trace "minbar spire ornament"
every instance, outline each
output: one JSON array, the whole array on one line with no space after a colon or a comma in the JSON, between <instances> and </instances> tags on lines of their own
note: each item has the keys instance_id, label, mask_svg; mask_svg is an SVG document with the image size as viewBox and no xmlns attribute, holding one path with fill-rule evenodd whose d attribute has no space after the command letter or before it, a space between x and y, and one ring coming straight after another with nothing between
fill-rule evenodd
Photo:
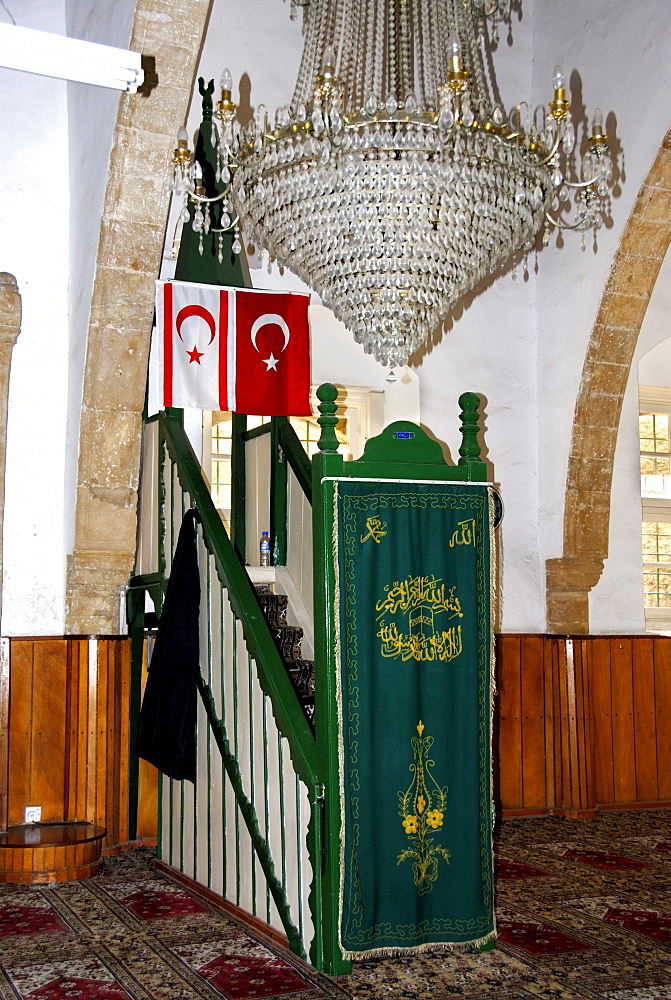
<instances>
[{"instance_id":1,"label":"minbar spire ornament","mask_svg":"<svg viewBox=\"0 0 671 1000\"><path fill-rule=\"evenodd\" d=\"M530 249L546 223L564 228L598 228L607 209L611 166L600 111L595 117L591 136L585 138L582 162L576 163L577 145L561 69L554 71L554 97L546 114L521 103L508 116L491 96L496 90L486 72L484 15L502 16L503 3L462 0L313 0L305 6L305 44L292 103L278 109L273 125L263 104L245 130L235 121L228 77L218 107L222 126L219 174L233 177L226 195L228 215L247 237L315 289L368 353L387 366L403 365L464 295L518 252ZM182 195L188 197L184 168L176 162Z\"/></svg>"}]
</instances>

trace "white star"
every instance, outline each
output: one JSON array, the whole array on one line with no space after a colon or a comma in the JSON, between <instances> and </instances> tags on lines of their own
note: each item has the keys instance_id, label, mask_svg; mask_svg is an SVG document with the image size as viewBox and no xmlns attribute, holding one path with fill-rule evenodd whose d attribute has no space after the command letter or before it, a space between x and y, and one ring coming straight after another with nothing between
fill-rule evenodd
<instances>
[{"instance_id":1,"label":"white star","mask_svg":"<svg viewBox=\"0 0 671 1000\"><path fill-rule=\"evenodd\" d=\"M263 359L263 360L267 367L267 371L272 369L276 371L277 370L277 366L279 359L276 359L271 351L270 357L267 359Z\"/></svg>"}]
</instances>

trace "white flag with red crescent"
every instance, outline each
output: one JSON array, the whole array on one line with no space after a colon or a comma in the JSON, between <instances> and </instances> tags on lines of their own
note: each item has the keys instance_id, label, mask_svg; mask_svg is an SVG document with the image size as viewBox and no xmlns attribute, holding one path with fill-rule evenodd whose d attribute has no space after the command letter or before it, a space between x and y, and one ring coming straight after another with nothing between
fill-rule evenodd
<instances>
[{"instance_id":1,"label":"white flag with red crescent","mask_svg":"<svg viewBox=\"0 0 671 1000\"><path fill-rule=\"evenodd\" d=\"M221 410L273 416L309 416L310 352L308 311L309 295L291 292L271 292L174 281L158 281L156 303L160 382L163 406Z\"/></svg>"}]
</instances>

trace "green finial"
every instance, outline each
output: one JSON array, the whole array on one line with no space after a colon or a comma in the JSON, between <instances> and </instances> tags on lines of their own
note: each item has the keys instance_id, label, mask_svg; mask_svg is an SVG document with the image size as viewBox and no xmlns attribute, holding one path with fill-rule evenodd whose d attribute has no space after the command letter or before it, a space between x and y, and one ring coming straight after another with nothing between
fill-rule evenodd
<instances>
[{"instance_id":1,"label":"green finial","mask_svg":"<svg viewBox=\"0 0 671 1000\"><path fill-rule=\"evenodd\" d=\"M475 464L480 465L484 464L480 458L481 450L477 440L479 429L479 418L478 409L481 401L477 394L467 391L460 396L458 402L462 409L460 416L461 422L462 443L459 449L460 458L458 462L458 466L469 466Z\"/></svg>"},{"instance_id":2,"label":"green finial","mask_svg":"<svg viewBox=\"0 0 671 1000\"><path fill-rule=\"evenodd\" d=\"M205 88L204 78L199 77L198 83L199 85L199 92L202 97L202 112L204 121L212 121L213 103L212 96L214 92L214 80L210 80L209 84Z\"/></svg>"},{"instance_id":3,"label":"green finial","mask_svg":"<svg viewBox=\"0 0 671 1000\"><path fill-rule=\"evenodd\" d=\"M324 383L318 387L316 394L320 402L318 407L320 414L317 421L321 429L321 434L318 444L321 453L336 453L338 449L338 442L335 432L335 428L338 422L336 402L338 391L335 385L328 383Z\"/></svg>"}]
</instances>

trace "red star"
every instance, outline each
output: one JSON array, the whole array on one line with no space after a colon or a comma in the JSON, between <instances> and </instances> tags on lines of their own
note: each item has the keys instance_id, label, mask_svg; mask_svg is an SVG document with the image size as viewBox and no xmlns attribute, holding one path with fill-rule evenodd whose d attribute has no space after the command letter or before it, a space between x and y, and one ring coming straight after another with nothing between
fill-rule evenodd
<instances>
[{"instance_id":1,"label":"red star","mask_svg":"<svg viewBox=\"0 0 671 1000\"><path fill-rule=\"evenodd\" d=\"M198 352L197 348L194 344L194 347L192 351L188 351L186 352L189 357L189 364L193 362L200 364L200 359L203 355L203 352Z\"/></svg>"}]
</instances>

